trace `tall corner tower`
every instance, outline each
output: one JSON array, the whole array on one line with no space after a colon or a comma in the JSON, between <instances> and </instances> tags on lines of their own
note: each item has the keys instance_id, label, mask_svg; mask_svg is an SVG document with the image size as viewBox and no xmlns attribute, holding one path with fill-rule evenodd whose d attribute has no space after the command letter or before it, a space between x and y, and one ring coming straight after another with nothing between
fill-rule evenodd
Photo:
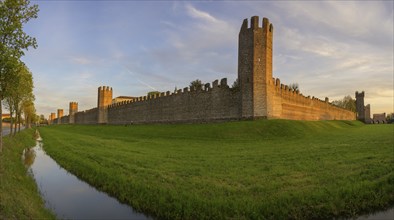
<instances>
[{"instance_id":1,"label":"tall corner tower","mask_svg":"<svg viewBox=\"0 0 394 220\"><path fill-rule=\"evenodd\" d=\"M238 78L240 82L241 96L241 118L250 118L269 117L268 105L272 104L268 95L268 85L272 77L272 62L273 40L273 26L266 17L262 21L262 26L259 26L259 16L252 16L250 23L250 27L248 27L248 19L244 20L239 33L238 64Z\"/></svg>"},{"instance_id":2,"label":"tall corner tower","mask_svg":"<svg viewBox=\"0 0 394 220\"><path fill-rule=\"evenodd\" d=\"M100 86L98 89L98 102L97 106L98 110L98 123L101 124L105 124L109 121L108 120L107 114L108 112L106 107L110 105L112 102L113 92L112 87L106 86Z\"/></svg>"},{"instance_id":3,"label":"tall corner tower","mask_svg":"<svg viewBox=\"0 0 394 220\"><path fill-rule=\"evenodd\" d=\"M78 110L78 103L76 102L70 102L69 105L69 122L70 124L74 124L75 122L75 118L74 116L76 112L77 114Z\"/></svg>"},{"instance_id":4,"label":"tall corner tower","mask_svg":"<svg viewBox=\"0 0 394 220\"><path fill-rule=\"evenodd\" d=\"M356 104L357 120L359 120L365 122L365 113L364 98L365 94L363 90L360 94L357 90L355 93L356 100Z\"/></svg>"}]
</instances>

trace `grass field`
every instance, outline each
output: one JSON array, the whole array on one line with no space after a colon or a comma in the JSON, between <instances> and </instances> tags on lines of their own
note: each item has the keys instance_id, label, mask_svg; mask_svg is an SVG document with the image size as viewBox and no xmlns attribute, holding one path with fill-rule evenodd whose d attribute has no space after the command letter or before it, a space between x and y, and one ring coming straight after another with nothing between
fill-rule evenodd
<instances>
[{"instance_id":1,"label":"grass field","mask_svg":"<svg viewBox=\"0 0 394 220\"><path fill-rule=\"evenodd\" d=\"M98 188L115 196L120 200L130 204L136 209L166 219L299 219L349 217L394 205L394 138L394 125L365 125L359 122L333 121L322 121L316 122L277 120L260 120L211 124L179 125L90 126L72 125L54 126L39 128L44 141L44 149L65 168Z\"/></svg>"},{"instance_id":2,"label":"grass field","mask_svg":"<svg viewBox=\"0 0 394 220\"><path fill-rule=\"evenodd\" d=\"M12 138L6 137L3 140L3 151L0 155L0 219L13 219L17 220L24 219L55 219L54 215L44 208L44 204L41 198L36 185L31 176L27 174L27 169L25 167L21 158L23 149L34 146L35 142L33 138L33 129L29 129L23 131Z\"/></svg>"}]
</instances>

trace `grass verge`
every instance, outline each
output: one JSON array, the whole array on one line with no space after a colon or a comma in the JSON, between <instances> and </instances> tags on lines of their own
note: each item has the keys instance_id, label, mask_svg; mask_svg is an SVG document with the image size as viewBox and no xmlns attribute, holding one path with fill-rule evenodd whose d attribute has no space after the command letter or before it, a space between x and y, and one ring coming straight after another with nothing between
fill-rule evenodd
<instances>
[{"instance_id":1,"label":"grass verge","mask_svg":"<svg viewBox=\"0 0 394 220\"><path fill-rule=\"evenodd\" d=\"M0 155L0 219L55 219L55 217L45 208L44 203L40 196L35 182L30 175L28 175L27 170L22 161L21 156L24 148L31 146L34 146L35 142L33 138L33 130L29 129L21 132L12 138L8 137L3 137L3 151Z\"/></svg>"},{"instance_id":2,"label":"grass verge","mask_svg":"<svg viewBox=\"0 0 394 220\"><path fill-rule=\"evenodd\" d=\"M307 219L345 217L352 217L378 209L394 205L394 188L393 125L365 125L358 122L338 121L317 121L260 120L212 124L178 125L98 126L65 125L40 128L45 150L65 168L96 187L113 195L122 201L132 205L136 209L164 219Z\"/></svg>"}]
</instances>

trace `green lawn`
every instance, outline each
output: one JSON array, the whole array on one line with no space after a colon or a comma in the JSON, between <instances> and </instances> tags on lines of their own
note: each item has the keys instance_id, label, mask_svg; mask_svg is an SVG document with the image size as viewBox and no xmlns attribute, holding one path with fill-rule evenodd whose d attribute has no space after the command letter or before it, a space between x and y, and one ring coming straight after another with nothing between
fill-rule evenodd
<instances>
[{"instance_id":1,"label":"green lawn","mask_svg":"<svg viewBox=\"0 0 394 220\"><path fill-rule=\"evenodd\" d=\"M44 149L65 168L95 186L113 195L137 209L164 219L290 219L349 217L394 205L394 138L394 125L365 125L359 122L335 121L321 121L317 122L276 120L261 120L210 124L107 126L62 125L39 128L44 141Z\"/></svg>"},{"instance_id":2,"label":"green lawn","mask_svg":"<svg viewBox=\"0 0 394 220\"><path fill-rule=\"evenodd\" d=\"M23 150L28 147L32 147L36 144L33 138L33 129L29 129L17 134L14 138L6 137L4 138L3 147L3 151L0 155L0 219L10 220L11 219L19 220L24 219L55 219L54 215L45 209L43 200L41 198L36 185L33 179L27 172L27 168L25 167L21 158Z\"/></svg>"}]
</instances>

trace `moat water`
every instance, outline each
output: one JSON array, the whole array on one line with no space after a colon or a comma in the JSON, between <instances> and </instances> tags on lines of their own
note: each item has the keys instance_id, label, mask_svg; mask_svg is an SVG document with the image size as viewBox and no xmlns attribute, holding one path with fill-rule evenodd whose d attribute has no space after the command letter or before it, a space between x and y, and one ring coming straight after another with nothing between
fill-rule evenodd
<instances>
[{"instance_id":1,"label":"moat water","mask_svg":"<svg viewBox=\"0 0 394 220\"><path fill-rule=\"evenodd\" d=\"M28 168L30 173L36 181L39 191L45 202L45 206L52 211L60 219L136 219L140 220L147 219L153 219L143 214L137 212L131 207L121 203L114 198L103 192L99 191L85 182L82 181L61 167L49 156L44 152L42 141L37 141L37 145L32 148L25 149L22 156L24 163Z\"/></svg>"},{"instance_id":2,"label":"moat water","mask_svg":"<svg viewBox=\"0 0 394 220\"><path fill-rule=\"evenodd\" d=\"M359 220L394 220L394 207L393 207L389 209L384 211L380 211L372 214L366 215L361 216L357 218L354 219Z\"/></svg>"}]
</instances>

